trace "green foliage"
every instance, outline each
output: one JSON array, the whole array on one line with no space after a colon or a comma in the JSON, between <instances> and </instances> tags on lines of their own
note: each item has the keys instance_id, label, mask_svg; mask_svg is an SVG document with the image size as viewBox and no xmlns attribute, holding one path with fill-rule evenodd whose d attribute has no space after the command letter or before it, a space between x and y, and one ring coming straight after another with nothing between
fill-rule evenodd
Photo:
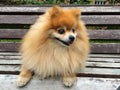
<instances>
[{"instance_id":1,"label":"green foliage","mask_svg":"<svg viewBox=\"0 0 120 90\"><path fill-rule=\"evenodd\" d=\"M0 39L0 42L15 42L13 43L17 42L21 42L21 40L19 39Z\"/></svg>"},{"instance_id":2,"label":"green foliage","mask_svg":"<svg viewBox=\"0 0 120 90\"><path fill-rule=\"evenodd\" d=\"M41 2L38 0L9 0L9 3L7 2L9 4L17 4L24 5L25 4L30 5L28 4L33 5L38 5L51 4L65 4L64 0L49 0L41 1ZM93 2L93 0L70 0L69 4L76 4L74 5L83 4L91 4L89 3Z\"/></svg>"},{"instance_id":3,"label":"green foliage","mask_svg":"<svg viewBox=\"0 0 120 90\"><path fill-rule=\"evenodd\" d=\"M74 4L89 4L93 1L91 0L75 0L77 1L72 3Z\"/></svg>"},{"instance_id":4,"label":"green foliage","mask_svg":"<svg viewBox=\"0 0 120 90\"><path fill-rule=\"evenodd\" d=\"M92 30L101 30L99 29L106 30L106 29L113 30L120 29L120 26L118 25L110 25L106 26L87 26L87 29Z\"/></svg>"},{"instance_id":5,"label":"green foliage","mask_svg":"<svg viewBox=\"0 0 120 90\"><path fill-rule=\"evenodd\" d=\"M37 4L35 5L39 4L38 5L43 3L36 1L38 0L20 0L19 3L20 4Z\"/></svg>"}]
</instances>

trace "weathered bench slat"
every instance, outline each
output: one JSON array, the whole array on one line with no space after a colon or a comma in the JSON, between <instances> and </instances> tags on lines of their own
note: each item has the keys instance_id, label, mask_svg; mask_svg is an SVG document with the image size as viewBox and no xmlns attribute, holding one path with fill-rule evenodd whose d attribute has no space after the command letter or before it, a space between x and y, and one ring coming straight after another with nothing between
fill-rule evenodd
<instances>
[{"instance_id":1,"label":"weathered bench slat","mask_svg":"<svg viewBox=\"0 0 120 90\"><path fill-rule=\"evenodd\" d=\"M54 79L52 78L43 80L39 80L39 78L35 77L33 77L33 78L28 85L28 86L21 88L16 87L16 83L15 83L17 76L18 75L0 75L0 84L1 90L6 90L6 86L9 90L20 90L18 89L27 90L50 90L52 87L52 90L69 90L67 89L72 90L115 90L119 87L120 83L120 79L116 78L115 79L107 78L91 78L87 77L89 78L85 77L87 78L82 77L78 78L77 82L76 83L73 87L69 88L67 88L63 86L61 78L54 78Z\"/></svg>"},{"instance_id":2,"label":"weathered bench slat","mask_svg":"<svg viewBox=\"0 0 120 90\"><path fill-rule=\"evenodd\" d=\"M120 30L90 30L88 31L90 39L113 39L120 40Z\"/></svg>"},{"instance_id":3,"label":"weathered bench slat","mask_svg":"<svg viewBox=\"0 0 120 90\"><path fill-rule=\"evenodd\" d=\"M86 64L87 68L86 66L83 77L86 73L86 75L90 74L94 74L94 75L96 74L100 76L105 75L112 75L109 77L114 76L116 75L118 77L117 75L120 75L120 58L119 58L120 56L118 55L114 55L114 58L113 55L109 55L97 54L97 57L96 54L90 54L90 55ZM5 73L18 74L18 73L20 69L21 59L20 61L21 57L19 53L12 53L8 52L8 53L1 52L0 55L0 73L5 74ZM102 58L106 56L107 56L106 58ZM13 55L15 56L12 56ZM83 72L82 73L83 75Z\"/></svg>"},{"instance_id":4,"label":"weathered bench slat","mask_svg":"<svg viewBox=\"0 0 120 90\"><path fill-rule=\"evenodd\" d=\"M7 39L15 39L13 38L17 39L21 39L27 31L27 29L0 29L0 38Z\"/></svg>"},{"instance_id":5,"label":"weathered bench slat","mask_svg":"<svg viewBox=\"0 0 120 90\"><path fill-rule=\"evenodd\" d=\"M120 30L88 30L89 35L90 39L111 39L112 40L113 39L120 40ZM0 38L7 39L15 39L13 38L17 39L21 39L25 34L28 30L29 29L0 29L0 35L1 33Z\"/></svg>"},{"instance_id":6,"label":"weathered bench slat","mask_svg":"<svg viewBox=\"0 0 120 90\"><path fill-rule=\"evenodd\" d=\"M43 7L37 6L39 7L35 6L20 6L22 7L18 6L12 6L14 7L8 6L3 7L5 6L1 7L0 8L0 12L4 13L2 12L17 13L15 12L24 13L35 13L46 12L44 11L48 10L49 7L47 7L41 6ZM120 11L120 7L118 6L112 6L114 5L110 6L91 6L93 5L89 6L78 6L74 5L72 6L68 6L63 8L72 8L76 7L82 9L82 12L87 13L92 13L90 12L95 13L101 12L102 14L102 12L105 13L114 13L112 12L117 13L119 13Z\"/></svg>"},{"instance_id":7,"label":"weathered bench slat","mask_svg":"<svg viewBox=\"0 0 120 90\"><path fill-rule=\"evenodd\" d=\"M120 48L119 50L120 46L120 43L92 43L91 46L91 53L120 53ZM13 51L17 52L19 49L20 43L4 42L0 42L0 50L1 52L8 51L8 52L10 51L14 52Z\"/></svg>"},{"instance_id":8,"label":"weathered bench slat","mask_svg":"<svg viewBox=\"0 0 120 90\"><path fill-rule=\"evenodd\" d=\"M20 65L21 64L21 60L9 60L11 59L6 60L2 59L4 60L0 59L0 65L17 65L15 64L19 65L18 64Z\"/></svg>"},{"instance_id":9,"label":"weathered bench slat","mask_svg":"<svg viewBox=\"0 0 120 90\"><path fill-rule=\"evenodd\" d=\"M120 59L118 58L111 58L113 57L109 58L103 58L97 57L99 58L94 58L90 57L89 59L88 57L88 62L91 63L95 63L93 62L98 63L98 62L102 63L100 62L105 63L120 63ZM9 57L5 58L7 57L3 57L1 58L0 56L0 64L11 64L11 63L17 64L21 64L19 63L15 63L13 62L17 62L15 61L19 62L20 59L21 61L21 57L20 56L16 58L13 56L14 57L10 56L12 57L7 58ZM10 63L8 62L12 62ZM120 64L119 65L120 67Z\"/></svg>"},{"instance_id":10,"label":"weathered bench slat","mask_svg":"<svg viewBox=\"0 0 120 90\"><path fill-rule=\"evenodd\" d=\"M88 58L88 60L87 60L89 64L92 64L94 65L100 63L101 64L101 63L104 64L105 63L106 66L107 64L111 64L111 65L109 65L109 67L118 67L119 66L120 67L120 59L119 58ZM18 58L10 57L9 58L8 57L6 58L5 56L4 58L0 58L0 64L21 64L21 57L20 56ZM116 65L114 65L115 63ZM112 65L113 64L113 65ZM117 66L116 66L117 65Z\"/></svg>"},{"instance_id":11,"label":"weathered bench slat","mask_svg":"<svg viewBox=\"0 0 120 90\"><path fill-rule=\"evenodd\" d=\"M20 56L20 53L16 52L0 52L0 55L4 57L5 56Z\"/></svg>"},{"instance_id":12,"label":"weathered bench slat","mask_svg":"<svg viewBox=\"0 0 120 90\"><path fill-rule=\"evenodd\" d=\"M90 62L104 62L115 63L119 63L120 61L120 55L118 54L90 54L88 60ZM5 52L7 53L3 52L0 52L0 60L20 60L21 59L21 55L19 53L13 52Z\"/></svg>"},{"instance_id":13,"label":"weathered bench slat","mask_svg":"<svg viewBox=\"0 0 120 90\"><path fill-rule=\"evenodd\" d=\"M21 59L21 56L8 56L0 55L0 60L4 60L2 59L9 60L17 60Z\"/></svg>"},{"instance_id":14,"label":"weathered bench slat","mask_svg":"<svg viewBox=\"0 0 120 90\"><path fill-rule=\"evenodd\" d=\"M85 16L86 15L82 16L82 18L86 25L101 25L99 24L104 25L112 25L110 24L115 25L120 25L120 16L118 15L114 16L116 15L87 15Z\"/></svg>"},{"instance_id":15,"label":"weathered bench slat","mask_svg":"<svg viewBox=\"0 0 120 90\"><path fill-rule=\"evenodd\" d=\"M91 62L102 62L115 63L120 63L120 55L118 54L90 54L88 57L88 61ZM11 52L5 52L7 53L3 52L0 52L0 60L6 60L7 63L7 60L13 60L11 61L16 60L21 60L21 55L19 53ZM2 64L2 61L1 62Z\"/></svg>"},{"instance_id":16,"label":"weathered bench slat","mask_svg":"<svg viewBox=\"0 0 120 90\"><path fill-rule=\"evenodd\" d=\"M95 68L86 68L84 72L86 74L103 74L114 75L118 76L116 75L120 75L120 69L116 69L106 68L97 68L93 67Z\"/></svg>"},{"instance_id":17,"label":"weathered bench slat","mask_svg":"<svg viewBox=\"0 0 120 90\"><path fill-rule=\"evenodd\" d=\"M0 15L0 24L33 24L38 17L38 15Z\"/></svg>"},{"instance_id":18,"label":"weathered bench slat","mask_svg":"<svg viewBox=\"0 0 120 90\"><path fill-rule=\"evenodd\" d=\"M0 65L0 72L4 71L7 72L12 72L12 71L16 72L20 71L20 65Z\"/></svg>"},{"instance_id":19,"label":"weathered bench slat","mask_svg":"<svg viewBox=\"0 0 120 90\"><path fill-rule=\"evenodd\" d=\"M100 68L98 67L109 68L116 68L120 69L120 61L119 63L109 62L88 62L87 61L86 66L91 67L97 67ZM119 58L119 60L120 60L120 59ZM97 60L96 59L96 61L97 61ZM114 61L114 60L113 59L113 61Z\"/></svg>"},{"instance_id":20,"label":"weathered bench slat","mask_svg":"<svg viewBox=\"0 0 120 90\"><path fill-rule=\"evenodd\" d=\"M4 43L0 42L0 51L4 51L8 52L6 51L15 52L19 50L20 43L16 43L6 42Z\"/></svg>"},{"instance_id":21,"label":"weathered bench slat","mask_svg":"<svg viewBox=\"0 0 120 90\"><path fill-rule=\"evenodd\" d=\"M120 59L120 55L118 54L90 54L88 55L92 58L102 58L100 59L105 58L116 58ZM15 52L0 52L0 55L3 56L18 56L19 58L20 54L21 53Z\"/></svg>"},{"instance_id":22,"label":"weathered bench slat","mask_svg":"<svg viewBox=\"0 0 120 90\"><path fill-rule=\"evenodd\" d=\"M109 53L107 54L112 53L120 53L120 43L92 43L91 46L91 52L94 53Z\"/></svg>"},{"instance_id":23,"label":"weathered bench slat","mask_svg":"<svg viewBox=\"0 0 120 90\"><path fill-rule=\"evenodd\" d=\"M115 25L119 25L120 23L120 16L118 15L85 15L83 16L82 17L82 18L84 21L86 25L101 25L99 24L104 25L112 25L110 24ZM0 15L0 24L33 24L37 18L39 16L35 15Z\"/></svg>"},{"instance_id":24,"label":"weathered bench slat","mask_svg":"<svg viewBox=\"0 0 120 90\"><path fill-rule=\"evenodd\" d=\"M117 57L104 57L106 58L100 57L99 56L95 58L91 57L88 59L88 62L96 62L97 64L97 62L110 63L120 63L120 57L115 58ZM120 64L119 65L120 67Z\"/></svg>"},{"instance_id":25,"label":"weathered bench slat","mask_svg":"<svg viewBox=\"0 0 120 90\"><path fill-rule=\"evenodd\" d=\"M90 57L95 58L120 58L120 55L118 54L90 54Z\"/></svg>"},{"instance_id":26,"label":"weathered bench slat","mask_svg":"<svg viewBox=\"0 0 120 90\"><path fill-rule=\"evenodd\" d=\"M113 62L109 62L109 61L103 61L102 63L101 61L95 62L95 61L89 62L89 59L88 62L86 64L87 67L97 67L97 68L117 68L117 69L120 69L120 59L119 59L119 62L114 62L114 59ZM0 65L20 65L21 64L21 60L14 60L14 61L13 60L2 60L0 59ZM109 60L109 59L108 60ZM96 61L97 61L97 60Z\"/></svg>"},{"instance_id":27,"label":"weathered bench slat","mask_svg":"<svg viewBox=\"0 0 120 90\"><path fill-rule=\"evenodd\" d=\"M94 69L91 65L91 67L89 66L88 68L87 66L83 72L79 72L78 74L82 73L83 74L93 74L106 75L113 75L116 76L114 75L118 76L119 75L120 77L120 69L113 67L115 68L111 68L99 67L94 67ZM12 74L14 71L15 75L16 73L17 75L20 70L20 65L0 65L0 73L5 74L6 72L6 74L11 72Z\"/></svg>"}]
</instances>

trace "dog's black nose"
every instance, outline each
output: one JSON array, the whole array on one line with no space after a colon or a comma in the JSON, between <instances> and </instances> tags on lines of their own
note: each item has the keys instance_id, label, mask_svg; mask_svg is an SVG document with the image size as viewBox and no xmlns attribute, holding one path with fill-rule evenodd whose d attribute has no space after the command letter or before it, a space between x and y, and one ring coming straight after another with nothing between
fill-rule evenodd
<instances>
[{"instance_id":1,"label":"dog's black nose","mask_svg":"<svg viewBox=\"0 0 120 90\"><path fill-rule=\"evenodd\" d=\"M69 36L69 40L72 41L76 40L75 39L75 37L73 36Z\"/></svg>"}]
</instances>

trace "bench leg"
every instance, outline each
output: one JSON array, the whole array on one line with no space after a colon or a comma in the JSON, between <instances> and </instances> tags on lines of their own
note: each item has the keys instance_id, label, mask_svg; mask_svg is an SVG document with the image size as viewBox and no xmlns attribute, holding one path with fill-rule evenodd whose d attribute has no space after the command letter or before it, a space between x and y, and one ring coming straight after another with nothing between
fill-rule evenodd
<instances>
[{"instance_id":1,"label":"bench leg","mask_svg":"<svg viewBox=\"0 0 120 90\"><path fill-rule=\"evenodd\" d=\"M24 66L22 66L21 71L21 72L18 77L17 80L17 86L22 87L26 85L30 80L32 75L32 72L29 70Z\"/></svg>"},{"instance_id":2,"label":"bench leg","mask_svg":"<svg viewBox=\"0 0 120 90\"><path fill-rule=\"evenodd\" d=\"M70 87L74 85L73 84L77 81L77 78L75 74L70 74L68 75L64 75L63 78L63 83L66 87Z\"/></svg>"}]
</instances>

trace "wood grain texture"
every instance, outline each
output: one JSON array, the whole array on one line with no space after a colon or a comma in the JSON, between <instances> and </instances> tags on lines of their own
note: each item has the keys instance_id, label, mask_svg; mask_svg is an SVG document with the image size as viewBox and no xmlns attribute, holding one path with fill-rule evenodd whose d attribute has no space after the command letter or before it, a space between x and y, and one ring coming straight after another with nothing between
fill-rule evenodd
<instances>
[{"instance_id":1,"label":"wood grain texture","mask_svg":"<svg viewBox=\"0 0 120 90\"><path fill-rule=\"evenodd\" d=\"M97 58L120 58L120 55L118 54L90 54L90 57ZM8 53L9 55L9 52ZM17 53L16 52L16 54L17 54Z\"/></svg>"},{"instance_id":2,"label":"wood grain texture","mask_svg":"<svg viewBox=\"0 0 120 90\"><path fill-rule=\"evenodd\" d=\"M77 73L78 76L83 77L99 77L114 78L119 78L120 76L120 65L119 67L120 60L120 56L116 54L115 53L113 58L113 55L109 54L97 54L97 57L96 54L90 54L89 58L88 59L86 65L86 69L85 67L84 71ZM6 52L0 52L0 74L10 74L15 75L19 73L20 72L21 58L20 54L19 53L11 52L13 53L9 52L5 53ZM106 58L104 57L107 56Z\"/></svg>"},{"instance_id":3,"label":"wood grain texture","mask_svg":"<svg viewBox=\"0 0 120 90\"><path fill-rule=\"evenodd\" d=\"M89 35L90 39L111 39L112 40L113 39L120 40L120 30L88 30Z\"/></svg>"},{"instance_id":4,"label":"wood grain texture","mask_svg":"<svg viewBox=\"0 0 120 90\"><path fill-rule=\"evenodd\" d=\"M120 83L120 79L118 78L114 79L106 78L89 78L85 77L87 78L82 77L78 78L78 79L74 86L70 88L64 87L64 86L62 82L62 78L52 78L43 80L39 80L39 78L37 77L33 77L29 83L28 84L28 85L22 88L18 88L16 85L16 81L17 75L0 75L0 84L1 90L6 90L6 88L10 90L20 90L18 89L27 90L69 90L67 89L72 90L115 90L119 87Z\"/></svg>"},{"instance_id":5,"label":"wood grain texture","mask_svg":"<svg viewBox=\"0 0 120 90\"><path fill-rule=\"evenodd\" d=\"M2 7L1 5L0 10L0 12L6 12L15 13L13 12L17 13L16 12L22 13L24 12L27 13L25 12L29 13L30 12L35 13L46 12L44 11L48 10L49 7L47 6L4 6ZM86 11L86 13L90 12L88 13L92 12L96 13L97 12L104 12L108 13L106 12L110 13L114 13L112 12L116 13L120 13L120 7L118 6L93 6L91 5L83 6L71 5L73 6L68 6L63 8L75 8L75 7L83 10L81 11L84 12L85 13Z\"/></svg>"},{"instance_id":6,"label":"wood grain texture","mask_svg":"<svg viewBox=\"0 0 120 90\"><path fill-rule=\"evenodd\" d=\"M100 43L102 44L98 43L92 43L91 46L91 53L113 53L111 54L116 53L120 53L120 43Z\"/></svg>"},{"instance_id":7,"label":"wood grain texture","mask_svg":"<svg viewBox=\"0 0 120 90\"><path fill-rule=\"evenodd\" d=\"M27 29L0 29L0 38L5 39L15 39L13 38L17 39L20 39L24 36L27 31Z\"/></svg>"},{"instance_id":8,"label":"wood grain texture","mask_svg":"<svg viewBox=\"0 0 120 90\"><path fill-rule=\"evenodd\" d=\"M103 67L115 67L120 68L120 64L118 63L120 63L120 59L116 58L88 58L87 62L87 66L98 66L98 64L101 68L102 66L99 65L103 65ZM11 64L15 65L17 64L20 65L21 63L21 57L20 56L18 57L17 55L17 58L13 56L14 57L10 56L12 57L9 57L5 58L7 57L1 58L0 59L1 60L0 63L2 65L10 65L8 64L13 65Z\"/></svg>"},{"instance_id":9,"label":"wood grain texture","mask_svg":"<svg viewBox=\"0 0 120 90\"><path fill-rule=\"evenodd\" d=\"M93 61L92 62L92 58L89 58L89 59L86 64L87 67L91 67L92 69L92 67L97 68L111 68L116 69L114 68L119 69L120 69L120 59L117 60L119 60L118 63L116 59L113 59L113 60L107 58L107 60L111 60L112 61L108 61L104 60L98 61L99 59L97 61L97 59ZM21 59L17 60L13 59L15 60L6 59L8 60L2 59L0 59L0 65L21 65Z\"/></svg>"},{"instance_id":10,"label":"wood grain texture","mask_svg":"<svg viewBox=\"0 0 120 90\"><path fill-rule=\"evenodd\" d=\"M8 42L4 43L0 43L0 51L4 52L2 51L10 52L8 51L12 52L15 52L19 50L20 44L21 43L11 43Z\"/></svg>"},{"instance_id":11,"label":"wood grain texture","mask_svg":"<svg viewBox=\"0 0 120 90\"><path fill-rule=\"evenodd\" d=\"M109 55L109 57L104 57L99 57L99 55L98 53L98 57L90 57L88 60L88 62L92 63L93 62L94 62L98 63L96 62L105 63L120 63L120 56L118 57L110 57L111 56L113 55ZM94 55L93 53L92 55ZM100 55L101 55L101 54L100 53ZM115 54L115 56L116 56L116 55Z\"/></svg>"},{"instance_id":12,"label":"wood grain texture","mask_svg":"<svg viewBox=\"0 0 120 90\"><path fill-rule=\"evenodd\" d=\"M81 17L83 21L84 21L86 25L101 25L99 24L104 25L119 25L120 23L120 16L118 15L82 15L82 17ZM33 24L36 20L38 17L38 15L0 15L0 24Z\"/></svg>"},{"instance_id":13,"label":"wood grain texture","mask_svg":"<svg viewBox=\"0 0 120 90\"><path fill-rule=\"evenodd\" d=\"M33 24L38 17L38 15L0 15L0 24Z\"/></svg>"},{"instance_id":14,"label":"wood grain texture","mask_svg":"<svg viewBox=\"0 0 120 90\"><path fill-rule=\"evenodd\" d=\"M109 53L107 54L112 53L112 54L115 53L120 53L120 43L91 43L91 53ZM7 42L0 42L0 52L5 52L3 51L10 52L8 51L14 52L18 52L19 48L21 43L17 43Z\"/></svg>"},{"instance_id":15,"label":"wood grain texture","mask_svg":"<svg viewBox=\"0 0 120 90\"><path fill-rule=\"evenodd\" d=\"M6 55L0 55L0 60L12 60L10 61L15 60L20 60L21 58L21 54L20 56L16 55L10 55L12 56Z\"/></svg>"},{"instance_id":16,"label":"wood grain texture","mask_svg":"<svg viewBox=\"0 0 120 90\"><path fill-rule=\"evenodd\" d=\"M87 60L87 66L96 66L97 65L98 67L98 64L101 68L100 64L101 66L102 64L106 67L115 67L120 68L120 63L119 65L120 61L120 56L116 58L117 57L99 57L99 55L98 53L98 57L90 57L90 56L95 54L91 54ZM1 66L2 64L6 65L4 64L8 65L11 64L9 65L14 64L19 64L20 66L21 62L20 60L22 59L21 56L13 56L15 55L11 56L2 56L1 54L0 59L1 61L0 62ZM110 54L109 56L111 56ZM117 56L116 54L115 56ZM112 65L109 65L110 64Z\"/></svg>"},{"instance_id":17,"label":"wood grain texture","mask_svg":"<svg viewBox=\"0 0 120 90\"><path fill-rule=\"evenodd\" d=\"M93 66L95 67L91 66L93 67L88 66L90 67L87 66L84 70L85 71L80 72L82 71L78 72L77 73L79 77L79 75L83 77L84 77L88 74L90 74L92 76L93 75L97 75L95 76L99 75L99 77L102 77L103 75L107 76L108 74L108 78L110 75L112 79L113 78L117 77L115 78L119 77L120 79L120 69L115 67L114 68L110 67L112 68L106 67L105 69L105 66L103 67L104 66L100 67L102 66L97 67ZM15 64L6 65L2 64L4 65L0 65L0 74L14 74L14 75L19 73L20 71L21 66L17 64L13 65Z\"/></svg>"},{"instance_id":18,"label":"wood grain texture","mask_svg":"<svg viewBox=\"0 0 120 90\"><path fill-rule=\"evenodd\" d=\"M120 40L120 30L88 30L88 32L90 39L108 39L113 40L111 39L116 40ZM5 39L15 39L13 38L17 39L20 39L25 35L28 30L29 29L0 29L0 38Z\"/></svg>"},{"instance_id":19,"label":"wood grain texture","mask_svg":"<svg viewBox=\"0 0 120 90\"><path fill-rule=\"evenodd\" d=\"M94 58L120 58L120 55L118 54L89 54L89 57ZM13 56L11 57L16 56L14 57L18 56L19 58L20 54L21 53L15 52L0 52L0 56L4 56L2 57L7 56Z\"/></svg>"},{"instance_id":20,"label":"wood grain texture","mask_svg":"<svg viewBox=\"0 0 120 90\"><path fill-rule=\"evenodd\" d=\"M16 52L0 52L0 56L4 57L7 56L20 56L20 53Z\"/></svg>"},{"instance_id":21,"label":"wood grain texture","mask_svg":"<svg viewBox=\"0 0 120 90\"><path fill-rule=\"evenodd\" d=\"M120 16L118 15L85 15L87 16L84 15L81 17L83 21L84 21L86 25L119 25L120 23Z\"/></svg>"},{"instance_id":22,"label":"wood grain texture","mask_svg":"<svg viewBox=\"0 0 120 90\"><path fill-rule=\"evenodd\" d=\"M105 56L101 54L98 54L98 57L94 56L96 57L90 57L95 55L93 54L91 54L88 59L86 63L86 69L85 67L84 71L81 72L81 71L77 73L79 75L84 77L85 76L89 74L90 75L98 75L102 77L103 75L107 76L107 75L111 77L119 77L120 73L120 56L115 54L114 56L116 57L111 56L111 54L107 55L109 54L106 55L110 57L103 58L105 57L99 57L102 56L100 55ZM3 74L18 74L18 73L20 70L21 60L21 56L19 55L14 56L15 54L13 53L12 52L10 56L10 52L7 54L1 52L0 57L0 73ZM13 56L11 55L14 54Z\"/></svg>"},{"instance_id":23,"label":"wood grain texture","mask_svg":"<svg viewBox=\"0 0 120 90\"><path fill-rule=\"evenodd\" d=\"M111 54L109 55L110 54L104 55L104 57L103 57L99 57L103 54L98 54L98 56L94 57L90 57L94 55L95 54L90 54L88 60L87 59L88 63L90 63L92 65L93 64L94 66L95 62L97 65L97 62L104 63L102 64L107 63L106 65L112 63L116 63L116 65L110 65L111 68L111 66L114 67L119 67L119 64L117 66L117 62L118 63L120 63L120 56L119 55L115 55L115 53L113 58ZM0 62L1 66L3 64L10 64L14 63L15 64L20 64L19 61L20 60L22 59L20 54L19 56L17 55L5 55L1 54L3 55L0 54L0 60L3 60L1 61ZM110 57L105 57L106 56L108 55ZM17 63L15 63L15 62L16 62ZM88 64L88 65L89 65L89 64Z\"/></svg>"}]
</instances>

